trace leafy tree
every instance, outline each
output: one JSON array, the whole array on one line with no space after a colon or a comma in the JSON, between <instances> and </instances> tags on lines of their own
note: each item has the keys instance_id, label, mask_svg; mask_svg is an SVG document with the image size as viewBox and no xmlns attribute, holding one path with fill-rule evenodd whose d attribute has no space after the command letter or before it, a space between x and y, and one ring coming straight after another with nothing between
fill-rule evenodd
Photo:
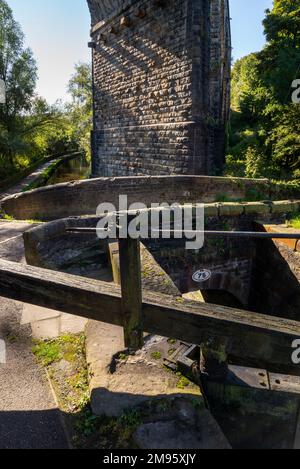
<instances>
[{"instance_id":1,"label":"leafy tree","mask_svg":"<svg viewBox=\"0 0 300 469\"><path fill-rule=\"evenodd\" d=\"M300 4L294 0L274 0L273 10L266 10L266 17L263 22L268 43L281 43L285 46L290 45L295 48L299 48L300 17Z\"/></svg>"},{"instance_id":2,"label":"leafy tree","mask_svg":"<svg viewBox=\"0 0 300 469\"><path fill-rule=\"evenodd\" d=\"M6 105L0 105L0 131L1 135L0 148L0 152L5 153L11 165L13 162L13 156L15 152L22 144L17 137L16 132L18 125L16 121L18 116L30 111L32 105L31 100L34 94L37 76L37 68L31 50L24 48L24 37L19 25L15 21L12 14L12 11L4 0L0 0L0 78L5 81L6 93Z\"/></svg>"},{"instance_id":3,"label":"leafy tree","mask_svg":"<svg viewBox=\"0 0 300 469\"><path fill-rule=\"evenodd\" d=\"M35 90L37 75L37 67L30 48L24 48L24 37L20 27L13 17L12 11L4 0L0 0L0 78L3 79L6 85L6 97L7 105L1 108L2 117L14 117L19 113L25 111L29 111L31 107L31 99Z\"/></svg>"},{"instance_id":4,"label":"leafy tree","mask_svg":"<svg viewBox=\"0 0 300 469\"><path fill-rule=\"evenodd\" d=\"M230 169L234 168L233 159L237 161L244 161L245 174L251 177L264 176L279 178L286 178L299 177L300 145L299 131L300 127L300 106L291 103L292 83L295 78L300 78L300 3L293 0L274 0L273 10L267 10L264 25L267 42L265 48L260 52L248 55L235 63L232 73L232 102L233 112L231 130L229 139Z\"/></svg>"},{"instance_id":5,"label":"leafy tree","mask_svg":"<svg viewBox=\"0 0 300 469\"><path fill-rule=\"evenodd\" d=\"M73 139L77 141L80 148L82 148L89 157L90 153L90 136L92 125L92 74L91 65L86 63L80 63L75 65L75 71L69 82L69 86L68 89L72 99L72 103L67 106L67 112L69 112L71 124L73 128Z\"/></svg>"},{"instance_id":6,"label":"leafy tree","mask_svg":"<svg viewBox=\"0 0 300 469\"><path fill-rule=\"evenodd\" d=\"M4 80L6 89L6 104L0 104L0 179L6 179L9 175L30 165L35 161L47 154L58 154L66 152L72 149L78 149L78 145L74 140L74 130L65 109L58 104L51 106L42 98L35 94L37 75L37 67L31 50L24 47L24 36L18 23L14 20L12 12L5 0L0 0L0 79Z\"/></svg>"}]
</instances>

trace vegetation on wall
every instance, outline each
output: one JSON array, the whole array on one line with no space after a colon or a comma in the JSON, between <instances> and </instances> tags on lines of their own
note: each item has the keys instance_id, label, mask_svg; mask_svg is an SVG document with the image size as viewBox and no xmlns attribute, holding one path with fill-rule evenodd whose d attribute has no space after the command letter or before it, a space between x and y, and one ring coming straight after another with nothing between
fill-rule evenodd
<instances>
[{"instance_id":1,"label":"vegetation on wall","mask_svg":"<svg viewBox=\"0 0 300 469\"><path fill-rule=\"evenodd\" d=\"M268 177L276 179L300 179L300 105L292 102L292 84L295 79L300 78L300 3L293 0L275 0L272 10L267 10L264 25L267 42L263 50L249 55L237 61L233 67L232 76L232 108L226 171L228 175L235 175L251 177Z\"/></svg>"},{"instance_id":2,"label":"vegetation on wall","mask_svg":"<svg viewBox=\"0 0 300 469\"><path fill-rule=\"evenodd\" d=\"M89 154L89 138L92 118L92 93L90 64L75 65L75 75L70 79L69 89L71 97L71 102L63 105L59 101L53 105L49 105L46 100L36 94L37 66L32 51L24 46L24 36L20 26L14 19L12 11L5 0L0 0L0 79L4 80L6 89L6 104L0 104L0 182L19 172L21 173L28 168L35 165L46 156L51 155L55 156L75 150L82 150Z\"/></svg>"}]
</instances>

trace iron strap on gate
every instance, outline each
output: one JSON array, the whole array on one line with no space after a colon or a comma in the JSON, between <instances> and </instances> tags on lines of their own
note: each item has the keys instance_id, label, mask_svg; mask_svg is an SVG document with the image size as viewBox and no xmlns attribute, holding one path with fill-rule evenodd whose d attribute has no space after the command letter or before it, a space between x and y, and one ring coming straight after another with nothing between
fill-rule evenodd
<instances>
[{"instance_id":1,"label":"iron strap on gate","mask_svg":"<svg viewBox=\"0 0 300 469\"><path fill-rule=\"evenodd\" d=\"M300 240L300 233L269 233L265 232L233 231L227 231L193 230L178 230L170 229L166 230L162 229L150 229L149 232L152 233L158 233L165 234L163 233L177 234L181 233L190 235L193 234L203 234L209 236L223 237L234 238L246 238L269 239L289 239ZM109 231L109 228L103 228L77 227L72 228L67 228L66 231L76 233L95 233L98 231ZM143 239L142 235L139 239Z\"/></svg>"},{"instance_id":2,"label":"iron strap on gate","mask_svg":"<svg viewBox=\"0 0 300 469\"><path fill-rule=\"evenodd\" d=\"M185 235L202 235L210 237L214 237L237 238L260 239L274 239L295 240L294 252L297 252L300 239L300 233L275 233L265 232L243 231L235 231L203 230L193 230L155 229L149 228L149 234L168 234L175 237L175 235L181 234L183 239ZM111 228L103 228L77 227L72 228L67 228L66 231L76 233L95 233L103 231L109 232ZM146 239L148 238L141 235L139 239Z\"/></svg>"}]
</instances>

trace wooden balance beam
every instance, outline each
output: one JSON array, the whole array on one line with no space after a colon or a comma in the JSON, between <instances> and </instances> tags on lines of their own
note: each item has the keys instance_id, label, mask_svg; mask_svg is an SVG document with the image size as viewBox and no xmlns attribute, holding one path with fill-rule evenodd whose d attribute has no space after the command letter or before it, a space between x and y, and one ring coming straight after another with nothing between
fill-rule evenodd
<instances>
[{"instance_id":1,"label":"wooden balance beam","mask_svg":"<svg viewBox=\"0 0 300 469\"><path fill-rule=\"evenodd\" d=\"M275 372L282 372L293 368L291 357L293 351L292 344L294 340L300 338L300 322L273 317L226 307L195 302L154 292L143 291L142 300L142 328L146 332L200 345L210 337L227 337L227 354ZM110 324L124 326L121 289L117 285L58 272L33 267L0 259L0 296L15 300L72 314ZM296 375L299 368L294 366Z\"/></svg>"}]
</instances>

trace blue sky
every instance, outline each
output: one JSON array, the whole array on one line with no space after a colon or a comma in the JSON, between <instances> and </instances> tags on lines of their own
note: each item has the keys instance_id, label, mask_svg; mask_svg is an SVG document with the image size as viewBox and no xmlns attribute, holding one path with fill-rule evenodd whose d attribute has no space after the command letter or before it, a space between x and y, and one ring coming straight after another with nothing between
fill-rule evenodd
<instances>
[{"instance_id":1,"label":"blue sky","mask_svg":"<svg viewBox=\"0 0 300 469\"><path fill-rule=\"evenodd\" d=\"M76 62L90 60L90 52L88 48L90 20L86 0L7 0L14 13L16 19L21 25L26 37L26 44L31 47L38 62L39 72L38 93L52 103L58 99L66 99L66 86ZM272 0L230 0L231 6L233 49L233 56L235 60L247 54L261 49L264 44L264 40L262 24L265 9L272 6Z\"/></svg>"}]
</instances>

